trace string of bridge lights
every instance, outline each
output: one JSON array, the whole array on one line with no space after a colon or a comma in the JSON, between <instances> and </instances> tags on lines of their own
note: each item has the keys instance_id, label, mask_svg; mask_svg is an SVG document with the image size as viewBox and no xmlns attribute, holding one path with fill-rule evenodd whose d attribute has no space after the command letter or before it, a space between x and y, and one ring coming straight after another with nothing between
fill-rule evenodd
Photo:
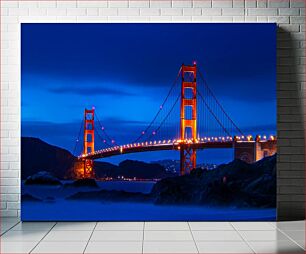
<instances>
[{"instance_id":1,"label":"string of bridge lights","mask_svg":"<svg viewBox=\"0 0 306 254\"><path fill-rule=\"evenodd\" d=\"M211 136L213 137L199 137L195 140L189 139L182 140L178 139L158 140L132 143L123 145L119 145L103 149L97 150L94 152L86 154L83 154L77 158L81 158L85 157L109 152L120 151L120 153L124 153L124 150L139 147L146 147L155 146L170 145L193 144L221 142L265 142L269 140L276 140L276 136L272 135L269 136L265 135L257 135L254 140L252 134L247 136L236 136L232 137L230 136L220 137L222 136L217 137Z\"/></svg>"}]
</instances>

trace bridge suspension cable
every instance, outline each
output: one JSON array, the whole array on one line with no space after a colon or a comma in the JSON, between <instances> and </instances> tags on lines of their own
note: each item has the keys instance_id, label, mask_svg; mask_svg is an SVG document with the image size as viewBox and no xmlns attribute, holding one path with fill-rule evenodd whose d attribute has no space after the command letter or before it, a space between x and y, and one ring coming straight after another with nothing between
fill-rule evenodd
<instances>
[{"instance_id":1,"label":"bridge suspension cable","mask_svg":"<svg viewBox=\"0 0 306 254\"><path fill-rule=\"evenodd\" d=\"M75 144L73 149L73 153L72 153L75 157L76 155L76 150L80 142L80 139L84 123L84 120L82 119L78 134L76 141L75 139Z\"/></svg>"},{"instance_id":2,"label":"bridge suspension cable","mask_svg":"<svg viewBox=\"0 0 306 254\"><path fill-rule=\"evenodd\" d=\"M197 93L200 97L209 111L220 126L228 136L232 136L231 135L228 131L223 125L222 123L218 118L211 108L206 101L202 95L198 90Z\"/></svg>"},{"instance_id":3,"label":"bridge suspension cable","mask_svg":"<svg viewBox=\"0 0 306 254\"><path fill-rule=\"evenodd\" d=\"M207 90L209 96L216 102L216 106L220 109L223 115L222 114L223 119L225 117L231 124L236 130L240 135L245 136L243 132L241 130L235 123L228 114L223 107L215 95L212 91L210 87L208 86L207 82L204 77L201 71L199 69L198 71L199 75L204 84L204 85ZM212 111L211 106L209 110L212 113L214 113L214 118L221 124L223 129L225 130L224 124L221 123L220 119L217 120L217 117L213 110ZM233 133L229 133L227 129L226 132L229 135L233 135ZM199 94L201 98L204 99L200 92ZM205 101L206 106L209 107L207 103Z\"/></svg>"},{"instance_id":4,"label":"bridge suspension cable","mask_svg":"<svg viewBox=\"0 0 306 254\"><path fill-rule=\"evenodd\" d=\"M154 131L156 134L164 124L165 122L168 118L175 107L175 106L179 100L180 98L180 94L179 94L173 105L167 114L156 129ZM148 139L150 139L153 135L151 134Z\"/></svg>"},{"instance_id":5,"label":"bridge suspension cable","mask_svg":"<svg viewBox=\"0 0 306 254\"><path fill-rule=\"evenodd\" d=\"M103 144L107 144L109 146L117 146L116 140L109 135L108 134L104 127L99 119L98 115L95 112L95 117L100 128L97 129L100 131L102 131L102 135L97 131L95 132L99 135L97 136L102 140ZM103 136L104 134L105 138L104 140ZM110 145L109 143L110 141Z\"/></svg>"},{"instance_id":6,"label":"bridge suspension cable","mask_svg":"<svg viewBox=\"0 0 306 254\"><path fill-rule=\"evenodd\" d=\"M147 134L149 130L153 125L162 111L164 107L176 85L181 73L181 66L176 77L170 89L167 94L167 95L163 101L163 102L159 108L159 109L155 115L154 117L149 124L142 132L134 141L133 143L135 143L137 142ZM152 134L152 132L150 136L151 138Z\"/></svg>"}]
</instances>

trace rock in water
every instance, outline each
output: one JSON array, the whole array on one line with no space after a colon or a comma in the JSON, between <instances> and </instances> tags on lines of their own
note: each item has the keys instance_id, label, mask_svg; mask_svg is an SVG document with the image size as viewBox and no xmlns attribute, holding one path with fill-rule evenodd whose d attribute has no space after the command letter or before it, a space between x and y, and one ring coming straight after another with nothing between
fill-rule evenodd
<instances>
[{"instance_id":1,"label":"rock in water","mask_svg":"<svg viewBox=\"0 0 306 254\"><path fill-rule=\"evenodd\" d=\"M275 207L276 203L276 155L272 155L252 164L246 163L240 160L235 160L227 164L220 165L217 169L206 171L196 169L188 175L173 177L169 178L165 178L156 183L152 189L151 195L154 199L155 204L162 204L166 205L179 204L202 205L221 206L250 207Z\"/></svg>"},{"instance_id":2,"label":"rock in water","mask_svg":"<svg viewBox=\"0 0 306 254\"><path fill-rule=\"evenodd\" d=\"M25 185L62 185L62 183L55 177L50 173L45 171L41 171L33 175L28 177L25 181Z\"/></svg>"},{"instance_id":3,"label":"rock in water","mask_svg":"<svg viewBox=\"0 0 306 254\"><path fill-rule=\"evenodd\" d=\"M33 195L28 194L25 194L21 195L21 198L22 202L28 201L29 202L41 202L42 200L38 198L31 196Z\"/></svg>"}]
</instances>

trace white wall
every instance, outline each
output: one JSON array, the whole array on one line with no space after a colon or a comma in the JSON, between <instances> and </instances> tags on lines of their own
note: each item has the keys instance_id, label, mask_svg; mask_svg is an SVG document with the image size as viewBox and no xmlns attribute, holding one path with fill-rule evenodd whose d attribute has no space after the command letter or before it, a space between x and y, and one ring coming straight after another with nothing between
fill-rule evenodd
<instances>
[{"instance_id":1,"label":"white wall","mask_svg":"<svg viewBox=\"0 0 306 254\"><path fill-rule=\"evenodd\" d=\"M15 1L1 0L1 7L1 165L0 175L1 185L1 216L19 216L20 210L20 88L20 22L74 22L78 23L87 22L277 22L281 29L278 33L278 125L279 148L278 167L278 214L280 219L289 218L297 218L304 215L304 133L302 104L305 75L305 43L304 39L305 27L305 7L304 0L178 0L132 0L120 1L116 0L100 1Z\"/></svg>"}]
</instances>

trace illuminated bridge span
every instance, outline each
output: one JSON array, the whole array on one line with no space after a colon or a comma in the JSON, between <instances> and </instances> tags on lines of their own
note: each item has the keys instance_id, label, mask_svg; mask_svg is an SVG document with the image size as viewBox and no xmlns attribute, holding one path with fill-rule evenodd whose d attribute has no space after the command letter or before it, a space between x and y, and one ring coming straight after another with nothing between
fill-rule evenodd
<instances>
[{"instance_id":1,"label":"illuminated bridge span","mask_svg":"<svg viewBox=\"0 0 306 254\"><path fill-rule=\"evenodd\" d=\"M77 157L79 159L86 158L91 160L110 157L112 156L131 153L144 152L166 150L180 150L182 146L187 146L193 149L220 148L233 148L236 146L242 146L239 144L248 144L253 145L256 143L251 136L246 137L209 137L201 138L197 140L193 141L192 139L184 140L162 140L128 144L124 145L111 147L98 150L88 154L83 154ZM262 149L268 149L267 144L273 143L277 137L271 135L268 139L264 136L262 140L258 135L256 138L257 142L261 144ZM252 158L244 158L248 161L253 161ZM259 154L257 157L261 157Z\"/></svg>"},{"instance_id":2,"label":"illuminated bridge span","mask_svg":"<svg viewBox=\"0 0 306 254\"><path fill-rule=\"evenodd\" d=\"M196 167L196 151L200 149L225 148L234 148L234 158L238 158L250 163L262 159L263 157L273 155L276 151L276 136L270 135L269 137L256 135L254 139L251 135L245 135L241 129L236 125L226 112L221 104L208 86L204 77L198 69L196 63L191 66L182 65L169 91L154 117L132 142L128 144L118 144L117 140L111 137L107 132L95 112L95 108L89 109L85 109L84 116L74 150L74 154L80 142L80 138L83 130L82 154L78 156L78 160L75 164L75 168L76 176L80 178L89 177L94 177L93 162L96 159L101 159L122 154L168 150L178 150L180 153L180 175L188 173ZM98 142L101 147L100 149L95 149L95 142ZM178 81L181 76L181 82Z\"/></svg>"}]
</instances>

